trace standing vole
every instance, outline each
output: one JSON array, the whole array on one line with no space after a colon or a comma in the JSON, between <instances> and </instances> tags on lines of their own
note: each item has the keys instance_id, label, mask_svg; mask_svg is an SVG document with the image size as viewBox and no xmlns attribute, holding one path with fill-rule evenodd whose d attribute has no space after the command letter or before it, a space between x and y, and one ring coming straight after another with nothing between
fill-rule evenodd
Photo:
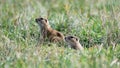
<instances>
[{"instance_id":1,"label":"standing vole","mask_svg":"<svg viewBox=\"0 0 120 68\"><path fill-rule=\"evenodd\" d=\"M36 21L40 28L40 36L41 34L39 42L40 44L44 42L45 40L46 42L46 39L51 42L55 42L54 43L63 41L64 39L64 35L60 32L51 28L51 27L48 20L44 18L36 18L35 21Z\"/></svg>"},{"instance_id":2,"label":"standing vole","mask_svg":"<svg viewBox=\"0 0 120 68\"><path fill-rule=\"evenodd\" d=\"M79 42L79 38L78 38L75 36L67 36L66 35L65 40L71 48L79 50L84 50L84 49Z\"/></svg>"}]
</instances>

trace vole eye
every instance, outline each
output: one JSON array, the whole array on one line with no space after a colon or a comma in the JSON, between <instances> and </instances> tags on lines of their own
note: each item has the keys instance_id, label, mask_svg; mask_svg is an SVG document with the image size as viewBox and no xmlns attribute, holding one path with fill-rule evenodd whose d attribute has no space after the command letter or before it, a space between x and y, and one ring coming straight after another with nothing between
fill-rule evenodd
<instances>
[{"instance_id":1,"label":"vole eye","mask_svg":"<svg viewBox=\"0 0 120 68\"><path fill-rule=\"evenodd\" d=\"M73 38L73 36L69 37L72 38Z\"/></svg>"},{"instance_id":2,"label":"vole eye","mask_svg":"<svg viewBox=\"0 0 120 68\"><path fill-rule=\"evenodd\" d=\"M40 20L43 20L43 18L40 18Z\"/></svg>"}]
</instances>

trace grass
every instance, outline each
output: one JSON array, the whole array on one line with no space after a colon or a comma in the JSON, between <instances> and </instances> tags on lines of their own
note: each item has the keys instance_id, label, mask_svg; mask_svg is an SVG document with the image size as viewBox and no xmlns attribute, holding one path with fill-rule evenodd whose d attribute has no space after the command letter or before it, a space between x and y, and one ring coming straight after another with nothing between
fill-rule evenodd
<instances>
[{"instance_id":1,"label":"grass","mask_svg":"<svg viewBox=\"0 0 120 68\"><path fill-rule=\"evenodd\" d=\"M49 0L51 1L45 0L14 0L1 0L0 3L0 68L119 68L120 66L120 13L120 1L118 0L57 0ZM41 47L35 47L35 44L36 46L39 35L39 29L38 25L37 25L34 20L38 17L43 17L48 18L52 27L53 28L62 32L65 36L70 35L75 35L80 38L80 43L84 46L85 50L83 52L74 50L66 47L60 47L59 48L57 44L50 43L53 45L49 47L47 43ZM103 47L94 47L95 45L99 45L97 46L103 45ZM116 48L111 48L116 45ZM66 44L63 45L67 46Z\"/></svg>"}]
</instances>

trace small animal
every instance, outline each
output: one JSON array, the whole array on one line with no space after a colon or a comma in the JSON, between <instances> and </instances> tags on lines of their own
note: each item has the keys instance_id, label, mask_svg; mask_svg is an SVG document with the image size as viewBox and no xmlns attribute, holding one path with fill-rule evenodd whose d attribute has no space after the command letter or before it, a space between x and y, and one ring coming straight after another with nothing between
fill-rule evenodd
<instances>
[{"instance_id":1,"label":"small animal","mask_svg":"<svg viewBox=\"0 0 120 68\"><path fill-rule=\"evenodd\" d=\"M46 41L46 40L52 42L56 43L59 42L63 41L64 39L64 35L60 32L56 30L55 30L52 28L51 27L48 20L44 18L36 18L35 20L39 26L40 28L40 35L39 44L40 44Z\"/></svg>"},{"instance_id":2,"label":"small animal","mask_svg":"<svg viewBox=\"0 0 120 68\"><path fill-rule=\"evenodd\" d=\"M79 38L78 38L75 36L66 36L65 39L66 42L69 46L70 47L77 50L84 50L84 49L79 42Z\"/></svg>"}]
</instances>

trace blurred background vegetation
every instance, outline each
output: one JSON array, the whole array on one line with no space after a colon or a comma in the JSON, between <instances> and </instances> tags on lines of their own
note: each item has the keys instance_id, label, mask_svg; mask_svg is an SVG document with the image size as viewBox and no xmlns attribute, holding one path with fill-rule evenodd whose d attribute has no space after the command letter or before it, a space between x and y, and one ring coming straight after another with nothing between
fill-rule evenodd
<instances>
[{"instance_id":1,"label":"blurred background vegetation","mask_svg":"<svg viewBox=\"0 0 120 68\"><path fill-rule=\"evenodd\" d=\"M120 58L120 26L120 0L0 0L0 54L0 67L6 68L10 67L11 68L13 67L18 68L29 68L48 67L71 68L75 67L96 68L107 67L116 68L120 66L120 62L118 62ZM46 46L41 47L43 48L35 47L39 36L39 29L38 25L34 21L36 17L41 17L48 18L48 19L50 23L51 27L62 32L65 36L70 35L75 35L80 38L80 43L86 48L84 53L67 48L62 47L58 47L56 46L58 45L54 44L50 47ZM95 46L96 45L102 45L109 49L106 49L102 48L101 50L96 48L91 49L87 47ZM110 47L116 46L116 50L113 50L107 46L112 46Z\"/></svg>"}]
</instances>

